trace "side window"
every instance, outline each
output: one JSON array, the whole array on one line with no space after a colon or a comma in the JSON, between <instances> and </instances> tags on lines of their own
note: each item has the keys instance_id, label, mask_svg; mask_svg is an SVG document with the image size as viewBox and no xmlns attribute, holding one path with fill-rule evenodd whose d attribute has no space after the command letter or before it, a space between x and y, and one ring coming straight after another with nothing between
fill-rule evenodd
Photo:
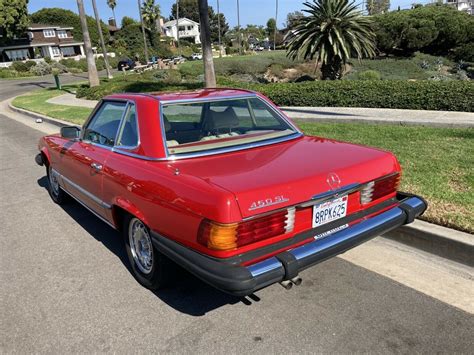
<instances>
[{"instance_id":1,"label":"side window","mask_svg":"<svg viewBox=\"0 0 474 355\"><path fill-rule=\"evenodd\" d=\"M115 138L127 103L119 102L104 102L95 115L88 124L84 132L83 140L108 146L113 146L115 142Z\"/></svg>"},{"instance_id":2,"label":"side window","mask_svg":"<svg viewBox=\"0 0 474 355\"><path fill-rule=\"evenodd\" d=\"M120 129L120 132L118 138L117 146L132 147L137 147L139 139L138 138L138 127L137 122L135 104L129 104L127 112L124 121Z\"/></svg>"},{"instance_id":3,"label":"side window","mask_svg":"<svg viewBox=\"0 0 474 355\"><path fill-rule=\"evenodd\" d=\"M276 114L269 110L269 109L261 100L257 99L252 99L248 101L250 101L253 111L255 118L257 128L258 127L264 128L275 127L279 127L281 124L281 119Z\"/></svg>"}]
</instances>

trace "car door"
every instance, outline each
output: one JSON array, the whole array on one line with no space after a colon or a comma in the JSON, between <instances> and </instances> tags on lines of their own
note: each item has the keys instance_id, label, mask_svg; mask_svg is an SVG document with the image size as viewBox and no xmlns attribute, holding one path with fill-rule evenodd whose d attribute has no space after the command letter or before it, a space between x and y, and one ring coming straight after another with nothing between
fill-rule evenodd
<instances>
[{"instance_id":1,"label":"car door","mask_svg":"<svg viewBox=\"0 0 474 355\"><path fill-rule=\"evenodd\" d=\"M77 140L68 148L66 161L64 163L65 168L63 172L63 178L67 191L96 213L103 217L108 215L106 210L112 207L102 201L102 190L104 167L107 158L112 151L123 114L125 113L126 102L122 101L104 101L85 125L81 134L81 139Z\"/></svg>"}]
</instances>

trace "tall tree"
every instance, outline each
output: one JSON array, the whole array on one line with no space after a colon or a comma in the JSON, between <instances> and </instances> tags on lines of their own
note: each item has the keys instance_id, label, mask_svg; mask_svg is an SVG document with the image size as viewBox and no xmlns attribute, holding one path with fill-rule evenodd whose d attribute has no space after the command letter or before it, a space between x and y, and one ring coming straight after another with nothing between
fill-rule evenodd
<instances>
[{"instance_id":1,"label":"tall tree","mask_svg":"<svg viewBox=\"0 0 474 355\"><path fill-rule=\"evenodd\" d=\"M276 20L273 18L271 18L267 21L266 26L266 31L269 38L269 39L273 38L276 31Z\"/></svg>"},{"instance_id":2,"label":"tall tree","mask_svg":"<svg viewBox=\"0 0 474 355\"><path fill-rule=\"evenodd\" d=\"M160 32L159 23L160 13L160 9L159 5L155 4L155 0L145 0L142 6L142 14L143 20L147 28L152 31Z\"/></svg>"},{"instance_id":3,"label":"tall tree","mask_svg":"<svg viewBox=\"0 0 474 355\"><path fill-rule=\"evenodd\" d=\"M321 64L322 79L339 79L342 75L343 66L352 56L360 59L364 57L373 57L375 53L375 35L372 29L372 18L362 15L356 4L347 0L313 0L312 4L308 1L303 4L308 8L303 10L309 15L303 18L300 24L295 27L293 35L289 39L287 55L292 58L300 57L311 59L316 58L317 62Z\"/></svg>"},{"instance_id":4,"label":"tall tree","mask_svg":"<svg viewBox=\"0 0 474 355\"><path fill-rule=\"evenodd\" d=\"M213 58L212 53L212 47L210 35L210 29L208 13L208 4L207 0L198 0L200 20L201 34L201 38L203 55L205 86L210 88L216 87L216 81Z\"/></svg>"},{"instance_id":5,"label":"tall tree","mask_svg":"<svg viewBox=\"0 0 474 355\"><path fill-rule=\"evenodd\" d=\"M304 14L303 13L299 11L295 11L287 14L286 24L286 28L288 29L292 29L294 27L299 24L300 20L304 17Z\"/></svg>"},{"instance_id":6,"label":"tall tree","mask_svg":"<svg viewBox=\"0 0 474 355\"><path fill-rule=\"evenodd\" d=\"M107 4L110 9L112 10L114 22L117 27L117 22L115 12L115 8L117 4L116 0L107 0Z\"/></svg>"},{"instance_id":7,"label":"tall tree","mask_svg":"<svg viewBox=\"0 0 474 355\"><path fill-rule=\"evenodd\" d=\"M16 35L21 36L26 32L28 25L29 20L28 17L27 4L28 6L28 0L0 0L0 29L3 34L3 38L0 38L0 41L4 40L8 40L12 39Z\"/></svg>"},{"instance_id":8,"label":"tall tree","mask_svg":"<svg viewBox=\"0 0 474 355\"><path fill-rule=\"evenodd\" d=\"M144 47L145 62L148 62L149 58L148 53L148 49L147 45L145 27L144 22L142 14L141 5L141 0L136 0L138 1L138 5L140 20L142 31Z\"/></svg>"},{"instance_id":9,"label":"tall tree","mask_svg":"<svg viewBox=\"0 0 474 355\"><path fill-rule=\"evenodd\" d=\"M92 48L86 17L84 7L83 0L77 0L77 2L80 19L82 31L85 50L87 63L88 67L88 72L89 86L92 87L99 86L100 84Z\"/></svg>"},{"instance_id":10,"label":"tall tree","mask_svg":"<svg viewBox=\"0 0 474 355\"><path fill-rule=\"evenodd\" d=\"M385 13L389 10L390 6L390 0L367 0L366 4L366 8L368 13L368 15L373 15Z\"/></svg>"},{"instance_id":11,"label":"tall tree","mask_svg":"<svg viewBox=\"0 0 474 355\"><path fill-rule=\"evenodd\" d=\"M198 4L197 0L179 0L179 14L178 11L177 3L173 3L171 10L171 16L175 19L178 17L183 18L187 18L191 20L199 23L199 13ZM229 30L229 26L226 19L225 15L222 13L216 13L212 6L208 6L208 13L210 25L211 37L211 41L217 43L219 40L219 23L220 21L221 35L223 37L228 30Z\"/></svg>"},{"instance_id":12,"label":"tall tree","mask_svg":"<svg viewBox=\"0 0 474 355\"><path fill-rule=\"evenodd\" d=\"M103 34L101 30L101 26L100 17L97 9L96 0L92 0L93 9L96 20L98 30L99 34L100 43L103 55L106 71L108 79L114 78L113 77L110 68L109 64L107 51L104 40Z\"/></svg>"}]
</instances>

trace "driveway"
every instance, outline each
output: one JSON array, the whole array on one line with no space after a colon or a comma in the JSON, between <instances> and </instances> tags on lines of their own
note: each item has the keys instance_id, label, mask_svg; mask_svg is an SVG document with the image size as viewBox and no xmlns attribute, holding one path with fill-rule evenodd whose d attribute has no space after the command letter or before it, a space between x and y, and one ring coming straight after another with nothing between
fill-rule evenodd
<instances>
[{"instance_id":1,"label":"driveway","mask_svg":"<svg viewBox=\"0 0 474 355\"><path fill-rule=\"evenodd\" d=\"M471 352L473 347L474 315L454 306L456 299L468 300L472 290L472 271L454 263L409 248L383 238L378 238L345 254L303 272L303 284L288 291L276 284L245 299L238 299L215 290L183 271L177 277L173 286L167 290L152 292L140 286L129 271L122 243L117 233L74 201L62 208L51 201L46 190L45 170L33 163L38 137L58 129L45 123L38 125L26 117L17 117L16 121L0 113L1 220L0 245L1 304L0 325L0 353L19 352L146 352L201 353L347 353L352 352L397 353Z\"/></svg>"}]
</instances>

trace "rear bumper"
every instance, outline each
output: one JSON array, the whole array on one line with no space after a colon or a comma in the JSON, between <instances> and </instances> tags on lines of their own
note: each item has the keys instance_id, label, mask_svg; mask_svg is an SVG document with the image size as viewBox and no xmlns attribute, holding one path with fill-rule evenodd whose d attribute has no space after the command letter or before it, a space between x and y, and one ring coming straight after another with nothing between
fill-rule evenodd
<instances>
[{"instance_id":1,"label":"rear bumper","mask_svg":"<svg viewBox=\"0 0 474 355\"><path fill-rule=\"evenodd\" d=\"M398 194L399 205L370 218L365 219L344 229L325 237L288 250L250 266L244 266L224 260L212 258L201 254L156 233L152 232L153 242L156 248L180 265L209 284L225 292L238 296L245 296L271 284L291 279L297 276L299 272L336 255L346 251L374 237L411 222L426 210L427 204L422 198L414 195ZM314 235L319 234L315 230Z\"/></svg>"}]
</instances>

